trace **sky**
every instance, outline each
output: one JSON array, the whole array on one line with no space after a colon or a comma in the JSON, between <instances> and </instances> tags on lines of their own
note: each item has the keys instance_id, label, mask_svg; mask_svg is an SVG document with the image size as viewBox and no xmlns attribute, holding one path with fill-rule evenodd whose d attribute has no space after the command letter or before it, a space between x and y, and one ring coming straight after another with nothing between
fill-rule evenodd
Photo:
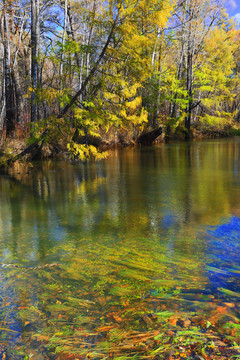
<instances>
[{"instance_id":1,"label":"sky","mask_svg":"<svg viewBox=\"0 0 240 360\"><path fill-rule=\"evenodd\" d=\"M227 6L228 12L231 17L234 17L237 22L240 23L240 0L228 0L228 4Z\"/></svg>"}]
</instances>

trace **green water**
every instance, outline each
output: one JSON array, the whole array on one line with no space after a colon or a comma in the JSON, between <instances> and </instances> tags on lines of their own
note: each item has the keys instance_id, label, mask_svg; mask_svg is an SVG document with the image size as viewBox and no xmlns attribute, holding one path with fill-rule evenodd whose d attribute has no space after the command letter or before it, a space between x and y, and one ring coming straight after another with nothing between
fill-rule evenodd
<instances>
[{"instance_id":1,"label":"green water","mask_svg":"<svg viewBox=\"0 0 240 360\"><path fill-rule=\"evenodd\" d=\"M0 174L0 352L4 359L65 359L71 353L73 358L84 359L90 356L93 360L120 356L125 345L124 355L143 359L161 355L161 349L155 343L147 349L126 347L126 338L155 331L151 339L170 329L178 336L181 328L205 333L210 325L206 325L206 318L215 321L213 329L221 339L226 335L236 347L239 337L240 255L240 139L223 139L191 143L178 143L147 148L138 148L111 152L106 160L95 163L78 164L45 162L35 164L33 169L23 169L16 167L7 174ZM203 320L196 325L192 319L202 315ZM215 319L218 312L223 313L223 317ZM169 341L164 342L165 346L170 348Z\"/></svg>"}]
</instances>

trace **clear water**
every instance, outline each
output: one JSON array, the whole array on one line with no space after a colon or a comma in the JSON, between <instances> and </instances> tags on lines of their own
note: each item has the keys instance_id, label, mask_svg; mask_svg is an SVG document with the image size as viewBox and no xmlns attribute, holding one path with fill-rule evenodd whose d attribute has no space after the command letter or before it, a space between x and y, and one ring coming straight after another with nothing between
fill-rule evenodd
<instances>
[{"instance_id":1,"label":"clear water","mask_svg":"<svg viewBox=\"0 0 240 360\"><path fill-rule=\"evenodd\" d=\"M218 309L227 309L224 314L238 323L240 290L240 140L235 138L189 143L177 143L155 147L130 149L111 152L107 160L95 163L78 164L45 162L36 164L34 168L26 170L16 167L8 175L0 174L0 353L13 359L21 359L32 354L47 360L47 353L79 354L93 351L101 343L100 351L91 358L102 358L110 351L106 339L110 343L115 331L145 331L147 325L146 315L167 311L212 315Z\"/></svg>"}]
</instances>

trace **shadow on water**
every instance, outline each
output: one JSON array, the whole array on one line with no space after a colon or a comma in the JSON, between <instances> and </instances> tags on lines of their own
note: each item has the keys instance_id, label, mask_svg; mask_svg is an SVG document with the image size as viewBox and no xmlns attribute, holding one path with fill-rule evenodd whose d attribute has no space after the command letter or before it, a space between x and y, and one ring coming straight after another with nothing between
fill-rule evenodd
<instances>
[{"instance_id":1,"label":"shadow on water","mask_svg":"<svg viewBox=\"0 0 240 360\"><path fill-rule=\"evenodd\" d=\"M179 143L151 148L132 149L112 152L109 158L98 163L77 164L63 163L37 163L32 171L19 168L0 176L0 241L1 283L0 340L2 356L7 359L82 359L129 358L176 359L180 356L192 358L227 359L238 355L239 324L240 272L239 253L240 225L240 172L239 141L235 139L192 143Z\"/></svg>"}]
</instances>

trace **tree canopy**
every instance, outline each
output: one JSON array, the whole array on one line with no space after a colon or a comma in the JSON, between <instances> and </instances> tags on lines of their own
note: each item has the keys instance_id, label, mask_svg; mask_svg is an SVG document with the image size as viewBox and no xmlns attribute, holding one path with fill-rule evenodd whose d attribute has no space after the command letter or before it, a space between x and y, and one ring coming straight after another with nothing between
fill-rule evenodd
<instances>
[{"instance_id":1,"label":"tree canopy","mask_svg":"<svg viewBox=\"0 0 240 360\"><path fill-rule=\"evenodd\" d=\"M191 138L196 128L213 128L222 129L234 125L239 119L239 31L236 24L227 16L224 2L220 0L182 0L151 1L119 0L102 1L70 0L2 0L0 41L2 54L0 62L2 73L0 80L1 103L0 126L3 139L16 136L30 137L30 143L48 143L56 150L62 147L81 159L90 158L101 158L106 155L98 151L99 143L110 143L136 141L142 132L162 128L164 134L167 138L180 131L183 137Z\"/></svg>"}]
</instances>

